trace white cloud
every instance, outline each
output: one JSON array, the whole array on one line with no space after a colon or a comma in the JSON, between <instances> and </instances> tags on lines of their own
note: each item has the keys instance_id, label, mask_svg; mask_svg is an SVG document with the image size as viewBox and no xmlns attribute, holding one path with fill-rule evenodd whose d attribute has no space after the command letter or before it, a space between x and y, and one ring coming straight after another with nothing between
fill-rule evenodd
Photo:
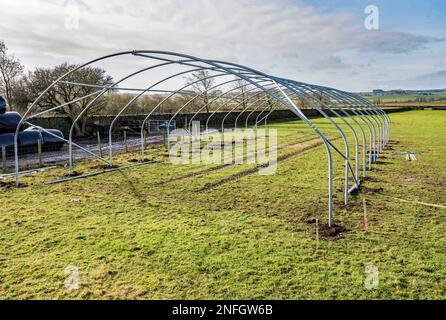
<instances>
[{"instance_id":1,"label":"white cloud","mask_svg":"<svg viewBox=\"0 0 446 320\"><path fill-rule=\"evenodd\" d=\"M380 55L409 53L421 50L438 39L401 32L369 31L364 29L362 19L344 12L332 13L323 13L312 7L289 0L227 0L223 1L205 0L151 0L147 1L133 0L85 1L65 0L1 0L0 11L5 13L0 21L0 38L5 40L10 49L30 68L40 65L50 65L64 61L79 62L117 51L139 49L152 49L174 51L199 56L233 61L281 76L291 77L300 80L332 85L356 91L358 81L354 79L339 79L339 72L334 76L330 76L325 69L351 66L353 61L358 61L363 53ZM79 6L80 13L79 30L66 30L67 6L76 3L84 3ZM362 85L370 85L365 80ZM356 76L361 77L361 72Z\"/></svg>"}]
</instances>

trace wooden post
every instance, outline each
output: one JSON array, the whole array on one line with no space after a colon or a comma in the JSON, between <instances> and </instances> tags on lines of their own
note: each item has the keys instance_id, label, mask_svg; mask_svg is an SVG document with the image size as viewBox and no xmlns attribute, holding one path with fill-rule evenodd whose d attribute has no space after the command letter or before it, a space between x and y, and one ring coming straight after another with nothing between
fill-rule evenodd
<instances>
[{"instance_id":1,"label":"wooden post","mask_svg":"<svg viewBox=\"0 0 446 320\"><path fill-rule=\"evenodd\" d=\"M128 131L124 130L124 138L125 152L128 153L128 147L127 136L127 132Z\"/></svg>"},{"instance_id":2,"label":"wooden post","mask_svg":"<svg viewBox=\"0 0 446 320\"><path fill-rule=\"evenodd\" d=\"M2 145L2 161L3 173L6 173L7 169L7 163L6 159L7 161L6 154L6 146L4 145Z\"/></svg>"},{"instance_id":3,"label":"wooden post","mask_svg":"<svg viewBox=\"0 0 446 320\"><path fill-rule=\"evenodd\" d=\"M39 167L43 167L42 154L42 141L40 138L38 141L38 157Z\"/></svg>"},{"instance_id":4,"label":"wooden post","mask_svg":"<svg viewBox=\"0 0 446 320\"><path fill-rule=\"evenodd\" d=\"M369 226L369 222L367 214L367 203L365 198L363 198L363 202L364 216L364 229L367 234L370 234Z\"/></svg>"},{"instance_id":5,"label":"wooden post","mask_svg":"<svg viewBox=\"0 0 446 320\"><path fill-rule=\"evenodd\" d=\"M166 133L169 131L165 130L164 129L163 134L164 145L167 149L167 138L168 134Z\"/></svg>"},{"instance_id":6,"label":"wooden post","mask_svg":"<svg viewBox=\"0 0 446 320\"><path fill-rule=\"evenodd\" d=\"M102 159L103 155L101 142L101 138L100 133L98 130L97 132L98 147L99 149L99 155Z\"/></svg>"}]
</instances>

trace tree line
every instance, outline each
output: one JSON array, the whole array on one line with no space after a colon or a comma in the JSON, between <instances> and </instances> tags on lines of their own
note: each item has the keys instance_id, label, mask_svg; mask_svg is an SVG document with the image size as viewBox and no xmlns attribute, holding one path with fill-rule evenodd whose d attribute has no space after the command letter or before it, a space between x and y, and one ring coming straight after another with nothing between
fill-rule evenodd
<instances>
[{"instance_id":1,"label":"tree line","mask_svg":"<svg viewBox=\"0 0 446 320\"><path fill-rule=\"evenodd\" d=\"M44 95L36 104L36 112L44 110L53 110L48 116L65 116L73 123L77 116L92 102L88 113L77 121L74 127L76 136L85 136L88 117L94 115L111 115L116 114L136 96L134 94L126 93L121 93L111 90L99 98L95 94L103 88L114 83L112 76L103 69L98 67L89 66L79 69L66 77L63 82L55 86ZM213 89L217 83L208 70L201 70L184 77L185 83L190 86L188 90L169 99L167 103L160 104L167 97L169 93L148 94L142 96L128 107L124 114L147 114L157 107L157 113L173 113L182 108L182 113L224 111L234 110L234 103L240 111L248 108L248 97L258 92L247 89L250 84L240 79L233 82L231 93L223 96L221 90ZM77 69L80 65L65 63L52 67L38 67L31 71L26 71L20 60L14 56L8 53L8 48L4 42L0 40L0 94L6 97L10 110L18 111L23 114L32 103L58 78L72 70ZM264 93L264 104L271 110L275 105L269 96ZM88 84L92 86L74 85L78 83ZM62 105L66 106L57 108Z\"/></svg>"}]
</instances>

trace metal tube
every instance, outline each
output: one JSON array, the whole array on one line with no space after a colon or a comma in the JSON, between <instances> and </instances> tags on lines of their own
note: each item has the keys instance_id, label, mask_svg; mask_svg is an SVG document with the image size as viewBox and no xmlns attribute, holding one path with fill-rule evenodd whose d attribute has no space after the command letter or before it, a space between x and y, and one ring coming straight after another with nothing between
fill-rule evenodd
<instances>
[{"instance_id":1,"label":"metal tube","mask_svg":"<svg viewBox=\"0 0 446 320\"><path fill-rule=\"evenodd\" d=\"M112 132L114 125L118 119L123 113L126 109L142 96L145 93L149 91L158 85L166 81L181 75L196 71L202 70L202 68L198 68L196 69L188 70L183 72L177 73L161 80L152 85L137 95L122 108L115 117L112 121L112 122L109 129L109 162L111 166L113 162L112 137ZM176 62L166 62L168 63L163 63L152 67L152 69L164 66L169 65ZM144 123L143 121L142 128L144 127ZM177 93L176 91L173 93Z\"/></svg>"},{"instance_id":2,"label":"metal tube","mask_svg":"<svg viewBox=\"0 0 446 320\"><path fill-rule=\"evenodd\" d=\"M303 92L294 82L287 81L291 83L291 87L296 90L293 91L298 91L299 93L296 92L297 95L307 101L311 105L332 124L334 125L341 135L344 142L345 148L345 177L344 181L345 185L344 196L344 201L347 206L348 202L348 198L349 182L350 150L348 141L347 137L345 133L340 126L319 107L316 103L312 101L307 98L306 94L298 94Z\"/></svg>"}]
</instances>

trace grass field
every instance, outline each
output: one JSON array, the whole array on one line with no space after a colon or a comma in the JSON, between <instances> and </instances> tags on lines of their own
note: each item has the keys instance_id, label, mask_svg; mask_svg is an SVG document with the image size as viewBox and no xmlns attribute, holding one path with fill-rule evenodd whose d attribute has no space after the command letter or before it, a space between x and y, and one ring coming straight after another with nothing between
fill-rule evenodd
<instances>
[{"instance_id":1,"label":"grass field","mask_svg":"<svg viewBox=\"0 0 446 320\"><path fill-rule=\"evenodd\" d=\"M348 208L342 207L342 190L336 192L335 221L347 229L339 240L323 239L317 244L313 219L327 220L326 189L326 153L310 130L299 121L275 124L279 131L279 157L283 156L276 175L243 174L253 166L243 165L212 169L213 166L172 166L162 149L147 150L147 156L160 160L159 164L149 165L64 184L47 186L42 183L60 176L64 171L58 169L22 179L29 186L22 188L1 188L0 203L0 298L63 299L337 299L446 299L446 209L412 202L446 205L446 111L412 111L391 115L393 122L392 143L370 175L359 195L354 198ZM70 264L79 268L80 289L68 291L64 288L65 270ZM379 287L375 290L367 290L363 284L368 275L364 270L370 264L379 269ZM335 167L335 189L342 188L342 162L338 156ZM418 161L410 162L393 152L418 151ZM370 234L364 231L362 199L367 201ZM324 120L316 119L317 125L334 138L339 138ZM78 163L76 170L87 173L96 163ZM120 155L117 163L129 163L137 154ZM341 140L337 139L336 144L342 147Z\"/></svg>"},{"instance_id":2,"label":"grass field","mask_svg":"<svg viewBox=\"0 0 446 320\"><path fill-rule=\"evenodd\" d=\"M413 93L389 94L381 96L375 95L370 96L366 96L366 98L372 101L381 101L385 105L417 104L421 104L433 106L446 106L446 91L439 91L428 95L419 94Z\"/></svg>"}]
</instances>

